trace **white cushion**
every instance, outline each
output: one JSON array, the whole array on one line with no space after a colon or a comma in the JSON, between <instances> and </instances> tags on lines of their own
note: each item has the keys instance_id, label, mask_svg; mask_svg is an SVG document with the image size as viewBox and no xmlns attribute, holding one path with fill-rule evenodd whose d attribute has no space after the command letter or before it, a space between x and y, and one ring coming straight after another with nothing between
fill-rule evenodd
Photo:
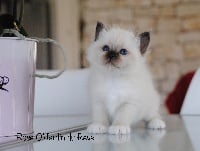
<instances>
[{"instance_id":1,"label":"white cushion","mask_svg":"<svg viewBox=\"0 0 200 151\"><path fill-rule=\"evenodd\" d=\"M88 99L88 92L87 94L88 86L88 76L89 70L87 69L83 69L81 70L70 70L66 71L59 77L55 79L44 79L36 78L35 95L35 107L34 109L35 115L71 115L88 114L90 111ZM44 74L51 75L57 72L58 71L40 71L39 74Z\"/></svg>"}]
</instances>

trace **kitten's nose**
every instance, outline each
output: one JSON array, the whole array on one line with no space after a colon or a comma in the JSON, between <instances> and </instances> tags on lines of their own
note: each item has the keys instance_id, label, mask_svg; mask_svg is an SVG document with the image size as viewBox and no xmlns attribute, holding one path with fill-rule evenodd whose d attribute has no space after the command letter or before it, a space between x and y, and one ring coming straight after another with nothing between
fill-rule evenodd
<instances>
[{"instance_id":1,"label":"kitten's nose","mask_svg":"<svg viewBox=\"0 0 200 151\"><path fill-rule=\"evenodd\" d=\"M110 60L117 57L119 55L114 51L109 51L107 54L107 55Z\"/></svg>"}]
</instances>

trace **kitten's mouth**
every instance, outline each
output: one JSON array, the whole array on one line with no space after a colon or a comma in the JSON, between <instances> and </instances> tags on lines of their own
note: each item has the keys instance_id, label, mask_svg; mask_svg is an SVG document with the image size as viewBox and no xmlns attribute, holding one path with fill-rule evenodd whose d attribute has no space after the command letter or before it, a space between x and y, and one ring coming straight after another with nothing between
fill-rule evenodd
<instances>
[{"instance_id":1,"label":"kitten's mouth","mask_svg":"<svg viewBox=\"0 0 200 151\"><path fill-rule=\"evenodd\" d=\"M105 64L107 65L107 64L112 66L116 68L121 68L119 67L113 63L112 59L108 59Z\"/></svg>"}]
</instances>

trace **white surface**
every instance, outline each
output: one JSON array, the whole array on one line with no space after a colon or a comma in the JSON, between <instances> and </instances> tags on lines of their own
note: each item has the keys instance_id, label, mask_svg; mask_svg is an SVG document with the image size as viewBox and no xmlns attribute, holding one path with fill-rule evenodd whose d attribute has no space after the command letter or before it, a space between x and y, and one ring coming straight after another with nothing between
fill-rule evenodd
<instances>
[{"instance_id":1,"label":"white surface","mask_svg":"<svg viewBox=\"0 0 200 151\"><path fill-rule=\"evenodd\" d=\"M191 136L198 139L200 123L200 116L186 116L182 117L178 115L171 115L164 117L165 122L166 120L167 127L166 131L148 130L141 126L143 125L139 125L133 128L131 135L110 135L106 134L100 135L94 135L94 141L90 140L91 141L82 141L77 139L78 132L72 133L73 141L69 141L69 134L65 135L66 139L65 141L51 140L45 140L41 142L36 142L32 144L32 143L11 149L6 151L53 151L68 151L66 150L73 151L200 151L199 145L197 149L194 145L193 140ZM81 117L77 117L69 118L69 123L76 123L80 121L87 120L87 117L79 116ZM44 122L37 123L41 125L46 125L45 127L52 122L57 122L55 117L52 121L50 117L45 120L40 119ZM90 136L86 131L80 131L81 135ZM186 130L193 129L193 132ZM46 122L47 119L50 123ZM197 142L200 140L194 140Z\"/></svg>"},{"instance_id":2,"label":"white surface","mask_svg":"<svg viewBox=\"0 0 200 151\"><path fill-rule=\"evenodd\" d=\"M184 115L200 115L200 67L196 72L192 80L188 90L185 98L184 101L181 111L181 114Z\"/></svg>"},{"instance_id":3,"label":"white surface","mask_svg":"<svg viewBox=\"0 0 200 151\"><path fill-rule=\"evenodd\" d=\"M196 116L183 116L184 123L186 128L188 132L188 134L192 143L193 147L195 151L199 151L200 149L200 128L199 130L200 126L200 121L199 119L198 121Z\"/></svg>"},{"instance_id":4,"label":"white surface","mask_svg":"<svg viewBox=\"0 0 200 151\"><path fill-rule=\"evenodd\" d=\"M35 137L38 133L51 133L49 134L58 133L65 133L69 128L76 127L82 125L86 125L90 123L90 118L88 115L70 116L57 116L53 115L55 116L38 116L34 117L34 133ZM11 136L13 137L0 137L0 150L2 150L2 148L8 148L9 145L11 145L22 142L23 144L23 141L17 140L17 137L15 136ZM19 151L30 151L28 150L23 150L23 149ZM28 145L26 146L31 146L29 145ZM23 146L22 148L24 148Z\"/></svg>"},{"instance_id":5,"label":"white surface","mask_svg":"<svg viewBox=\"0 0 200 151\"><path fill-rule=\"evenodd\" d=\"M72 127L86 124L90 123L90 117L86 115L80 115L78 116L43 116L35 117L34 120L34 132L35 134L39 133L48 132L53 132L65 129Z\"/></svg>"},{"instance_id":6,"label":"white surface","mask_svg":"<svg viewBox=\"0 0 200 151\"><path fill-rule=\"evenodd\" d=\"M78 141L75 136L72 143L69 140L65 141L45 141L38 143L33 144L34 151L46 151L44 150L52 151L56 150L61 151L71 150L76 151L199 151L200 149L194 150L193 144L188 136L188 132L185 128L185 124L180 116L176 115L172 116L163 117L167 124L167 128L166 131L146 130L142 125L138 125L138 127L133 128L131 135L110 135L106 134L100 135L93 135L96 141ZM190 120L185 122L193 122L197 120L200 121L200 117L195 117ZM82 135L90 135L85 131L81 131ZM193 125L193 127L199 128L200 125ZM78 132L72 134L77 137ZM197 128L195 132L198 132ZM65 136L68 138L68 135Z\"/></svg>"},{"instance_id":7,"label":"white surface","mask_svg":"<svg viewBox=\"0 0 200 151\"><path fill-rule=\"evenodd\" d=\"M88 93L88 76L89 70L87 69L84 69L80 70L70 70L66 71L59 77L55 79L44 79L36 78L35 95L35 110L34 108L35 115L74 115L87 114L90 112L88 96L87 91ZM51 75L55 73L57 71L40 71L39 74L46 74Z\"/></svg>"}]
</instances>

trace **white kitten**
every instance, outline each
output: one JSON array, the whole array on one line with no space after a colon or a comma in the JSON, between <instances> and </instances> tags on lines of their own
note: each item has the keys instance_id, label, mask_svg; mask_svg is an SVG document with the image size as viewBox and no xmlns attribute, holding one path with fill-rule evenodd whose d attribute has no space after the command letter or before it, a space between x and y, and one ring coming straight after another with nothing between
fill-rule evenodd
<instances>
[{"instance_id":1,"label":"white kitten","mask_svg":"<svg viewBox=\"0 0 200 151\"><path fill-rule=\"evenodd\" d=\"M141 120L145 120L147 123L147 127L153 129L161 129L165 128L165 123L160 118L159 112L160 100L159 96L154 87L149 70L146 65L144 56L150 40L150 35L147 31L137 36L136 36L131 32L118 28L106 29L102 23L98 22L96 28L95 40L88 49L87 54L87 58L90 64L91 71L90 76L89 92L92 105L92 124L88 128L89 133L104 133L108 132L111 134L125 134L130 133L130 126Z\"/></svg>"}]
</instances>

